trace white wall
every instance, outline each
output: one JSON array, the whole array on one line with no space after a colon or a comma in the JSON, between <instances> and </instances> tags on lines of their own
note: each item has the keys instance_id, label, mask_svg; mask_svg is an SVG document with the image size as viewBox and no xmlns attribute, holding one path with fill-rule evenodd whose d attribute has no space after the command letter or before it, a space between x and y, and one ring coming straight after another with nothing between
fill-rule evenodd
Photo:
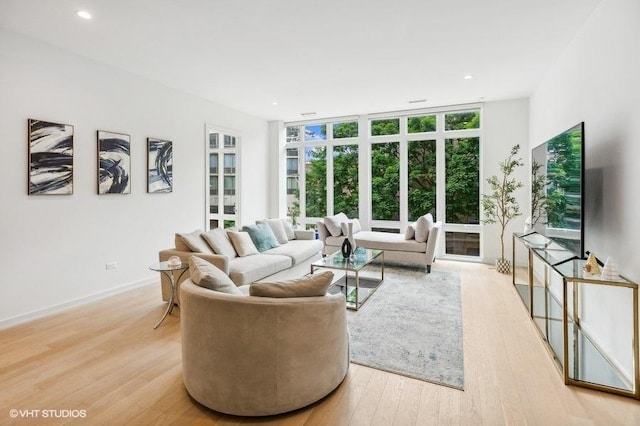
<instances>
[{"instance_id":1,"label":"white wall","mask_svg":"<svg viewBox=\"0 0 640 426\"><path fill-rule=\"evenodd\" d=\"M640 163L640 121L637 117L640 104L640 60L637 43L640 38L640 3L636 0L603 0L556 64L543 79L530 100L530 139L532 148L580 121L585 121L586 189L585 248L604 260L609 256L616 259L620 273L636 282L640 282L640 265L637 246L640 240L638 182L638 167ZM616 338L629 332L631 318L629 306L631 293L620 295L613 292L590 292L584 302L593 308L586 313L585 324L602 345L610 349L616 362L628 366L629 342Z\"/></svg>"},{"instance_id":2,"label":"white wall","mask_svg":"<svg viewBox=\"0 0 640 426\"><path fill-rule=\"evenodd\" d=\"M241 219L245 223L266 215L268 184L268 122L183 93L13 33L0 29L0 156L4 164L0 168L0 215L2 294L0 298L0 327L46 313L79 300L116 291L119 287L139 284L158 279L158 275L147 268L157 260L157 250L173 246L174 232L203 228L205 221L205 170L203 157L205 148L205 122L242 131L241 168L250 171L242 176ZM75 125L74 154L74 194L67 196L27 196L27 121L28 117ZM97 195L96 133L97 129L128 133L132 142L132 193L128 195ZM146 194L146 140L147 136L172 140L174 144L174 192L167 194ZM118 269L106 271L105 263L118 261Z\"/></svg>"},{"instance_id":3,"label":"white wall","mask_svg":"<svg viewBox=\"0 0 640 426\"><path fill-rule=\"evenodd\" d=\"M523 232L525 220L530 213L529 197L530 191L530 174L528 128L528 99L517 99L505 101L489 102L484 104L482 121L483 133L481 159L481 194L490 194L490 188L486 180L491 176L501 174L499 165L510 153L512 146L520 144L520 155L525 165L517 169L513 176L517 181L522 182L524 186L516 191L515 195L523 215L514 219L507 225L504 238L505 248L505 258L511 261L512 253L512 232ZM483 261L490 263L494 263L500 252L499 224L485 224L483 230L482 247ZM519 247L517 253L516 264L523 264L526 260L526 252Z\"/></svg>"}]
</instances>

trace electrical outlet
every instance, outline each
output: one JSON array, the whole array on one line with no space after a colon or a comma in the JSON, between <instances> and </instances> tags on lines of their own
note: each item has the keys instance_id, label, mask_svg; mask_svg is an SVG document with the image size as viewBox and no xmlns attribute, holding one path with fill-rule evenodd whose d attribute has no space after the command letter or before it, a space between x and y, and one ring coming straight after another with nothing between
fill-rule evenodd
<instances>
[{"instance_id":1,"label":"electrical outlet","mask_svg":"<svg viewBox=\"0 0 640 426\"><path fill-rule=\"evenodd\" d=\"M116 269L118 265L117 262L113 261L114 262L110 262L106 263L106 268L107 270L111 270Z\"/></svg>"}]
</instances>

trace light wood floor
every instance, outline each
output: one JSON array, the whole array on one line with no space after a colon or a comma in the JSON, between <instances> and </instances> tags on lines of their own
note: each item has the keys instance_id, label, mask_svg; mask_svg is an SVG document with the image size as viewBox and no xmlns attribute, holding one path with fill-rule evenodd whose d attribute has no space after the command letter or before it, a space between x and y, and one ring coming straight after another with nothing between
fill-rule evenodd
<instances>
[{"instance_id":1,"label":"light wood floor","mask_svg":"<svg viewBox=\"0 0 640 426\"><path fill-rule=\"evenodd\" d=\"M500 275L487 265L440 261L434 264L435 269L457 271L461 274L464 333L465 391L460 391L352 364L347 377L339 388L322 401L304 409L285 415L257 419L232 417L212 412L190 399L183 386L181 372L179 317L174 312L157 331L152 328L167 305L161 301L158 286L146 287L0 332L0 424L62 424L70 419L26 418L11 419L10 409L33 410L85 410L86 416L78 420L87 424L177 424L378 425L430 425L434 424L485 425L640 425L640 403L631 399L563 385L561 378L510 283L510 276Z\"/></svg>"}]
</instances>

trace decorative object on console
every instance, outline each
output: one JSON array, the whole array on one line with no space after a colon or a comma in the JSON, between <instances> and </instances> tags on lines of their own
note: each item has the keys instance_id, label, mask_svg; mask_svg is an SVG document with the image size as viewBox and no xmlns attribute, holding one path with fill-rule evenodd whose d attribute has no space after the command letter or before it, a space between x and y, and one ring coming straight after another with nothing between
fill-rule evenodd
<instances>
[{"instance_id":1,"label":"decorative object on console","mask_svg":"<svg viewBox=\"0 0 640 426\"><path fill-rule=\"evenodd\" d=\"M618 271L617 266L612 257L608 257L606 261L602 270L601 277L602 280L616 281L621 280Z\"/></svg>"},{"instance_id":2,"label":"decorative object on console","mask_svg":"<svg viewBox=\"0 0 640 426\"><path fill-rule=\"evenodd\" d=\"M351 255L352 251L352 247L348 237L346 238L345 238L343 243L341 247L341 251L343 258L348 259Z\"/></svg>"},{"instance_id":3,"label":"decorative object on console","mask_svg":"<svg viewBox=\"0 0 640 426\"><path fill-rule=\"evenodd\" d=\"M98 156L98 194L116 193L123 194L131 194L130 175L130 135L97 130Z\"/></svg>"},{"instance_id":4,"label":"decorative object on console","mask_svg":"<svg viewBox=\"0 0 640 426\"><path fill-rule=\"evenodd\" d=\"M32 119L28 119L28 158L29 162L28 195L64 195L73 194L73 168L74 152L73 148L74 126Z\"/></svg>"},{"instance_id":5,"label":"decorative object on console","mask_svg":"<svg viewBox=\"0 0 640 426\"><path fill-rule=\"evenodd\" d=\"M178 266L182 264L182 260L177 256L171 256L167 261L168 265L171 266Z\"/></svg>"},{"instance_id":6,"label":"decorative object on console","mask_svg":"<svg viewBox=\"0 0 640 426\"><path fill-rule=\"evenodd\" d=\"M500 273L510 273L510 261L505 258L504 241L505 230L508 223L513 219L521 215L519 204L513 193L523 186L522 182L518 182L512 176L517 168L524 165L522 158L517 158L520 148L519 144L512 147L508 157L499 164L501 175L500 177L494 175L486 179L491 189L491 194L482 194L482 205L485 215L484 223L489 224L499 223L500 227L500 257L496 259L496 270Z\"/></svg>"},{"instance_id":7,"label":"decorative object on console","mask_svg":"<svg viewBox=\"0 0 640 426\"><path fill-rule=\"evenodd\" d=\"M151 138L147 138L148 150L147 164L148 166L148 193L159 193L172 192L173 186L172 163L173 154L172 153L172 142L170 141Z\"/></svg>"},{"instance_id":8,"label":"decorative object on console","mask_svg":"<svg viewBox=\"0 0 640 426\"><path fill-rule=\"evenodd\" d=\"M351 246L351 251L353 254L356 250L356 243L353 234L353 221L352 223L351 221L347 223L347 238Z\"/></svg>"},{"instance_id":9,"label":"decorative object on console","mask_svg":"<svg viewBox=\"0 0 640 426\"><path fill-rule=\"evenodd\" d=\"M584 272L593 275L601 275L601 270L596 258L594 254L590 253L584 266Z\"/></svg>"}]
</instances>

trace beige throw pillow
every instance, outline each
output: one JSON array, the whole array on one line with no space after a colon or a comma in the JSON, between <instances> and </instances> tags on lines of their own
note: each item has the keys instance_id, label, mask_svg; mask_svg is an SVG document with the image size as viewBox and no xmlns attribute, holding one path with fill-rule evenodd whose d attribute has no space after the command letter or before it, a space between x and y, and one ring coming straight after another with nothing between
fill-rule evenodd
<instances>
[{"instance_id":1,"label":"beige throw pillow","mask_svg":"<svg viewBox=\"0 0 640 426\"><path fill-rule=\"evenodd\" d=\"M243 294L228 276L224 272L205 260L195 256L191 256L189 260L189 269L191 280L197 285L212 290L230 294Z\"/></svg>"},{"instance_id":2,"label":"beige throw pillow","mask_svg":"<svg viewBox=\"0 0 640 426\"><path fill-rule=\"evenodd\" d=\"M205 242L201 237L202 232L201 228L190 233L175 233L175 241L176 249L186 251L190 251L200 253L214 254L209 246ZM183 250L186 246L189 250Z\"/></svg>"},{"instance_id":3,"label":"beige throw pillow","mask_svg":"<svg viewBox=\"0 0 640 426\"><path fill-rule=\"evenodd\" d=\"M333 279L333 272L329 271L318 273L292 280L277 282L269 282L251 283L249 290L249 294L253 296L279 298L304 297L324 296Z\"/></svg>"},{"instance_id":4,"label":"beige throw pillow","mask_svg":"<svg viewBox=\"0 0 640 426\"><path fill-rule=\"evenodd\" d=\"M420 217L419 217L416 223L415 236L415 240L418 242L426 242L430 231L433 227L433 216L429 213L425 215Z\"/></svg>"},{"instance_id":5,"label":"beige throw pillow","mask_svg":"<svg viewBox=\"0 0 640 426\"><path fill-rule=\"evenodd\" d=\"M289 240L289 239L285 230L284 225L281 219L265 219L264 221L260 221L255 223L266 223L271 229L277 240L279 244L286 244Z\"/></svg>"},{"instance_id":6,"label":"beige throw pillow","mask_svg":"<svg viewBox=\"0 0 640 426\"><path fill-rule=\"evenodd\" d=\"M250 236L247 232L243 232L227 231L230 240L238 256L242 257L257 254L259 253Z\"/></svg>"},{"instance_id":7,"label":"beige throw pillow","mask_svg":"<svg viewBox=\"0 0 640 426\"><path fill-rule=\"evenodd\" d=\"M408 225L406 230L405 233L405 240L410 240L414 239L415 235L416 224L414 223L409 225Z\"/></svg>"},{"instance_id":8,"label":"beige throw pillow","mask_svg":"<svg viewBox=\"0 0 640 426\"><path fill-rule=\"evenodd\" d=\"M342 232L341 226L342 222L346 222L350 219L342 212L341 212L333 216L329 216L325 217L324 222L330 234L335 237L340 236Z\"/></svg>"},{"instance_id":9,"label":"beige throw pillow","mask_svg":"<svg viewBox=\"0 0 640 426\"><path fill-rule=\"evenodd\" d=\"M202 237L208 245L212 248L215 253L220 255L224 255L232 259L236 257L236 252L228 236L226 231L220 228L216 228L202 234Z\"/></svg>"}]
</instances>

